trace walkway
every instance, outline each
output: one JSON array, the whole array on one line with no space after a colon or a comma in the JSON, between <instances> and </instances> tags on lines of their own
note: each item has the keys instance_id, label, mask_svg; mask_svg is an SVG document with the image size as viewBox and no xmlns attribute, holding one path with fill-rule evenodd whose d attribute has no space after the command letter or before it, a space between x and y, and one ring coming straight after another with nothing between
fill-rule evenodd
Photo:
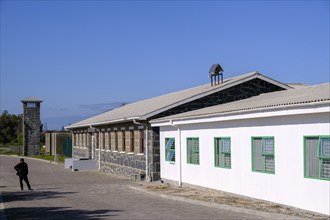
<instances>
[{"instance_id":1,"label":"walkway","mask_svg":"<svg viewBox=\"0 0 330 220\"><path fill-rule=\"evenodd\" d=\"M18 180L13 168L14 165L19 162L19 157L7 156L0 156L0 188L4 202L4 207L6 211L6 215L9 220L16 219L167 219L265 219L259 215L235 212L184 201L176 201L159 196L133 189L138 185L130 180L110 175L97 172L73 172L63 168L65 166L43 161L26 158L29 168L29 177L31 185L34 189L33 191L20 191Z\"/></svg>"}]
</instances>

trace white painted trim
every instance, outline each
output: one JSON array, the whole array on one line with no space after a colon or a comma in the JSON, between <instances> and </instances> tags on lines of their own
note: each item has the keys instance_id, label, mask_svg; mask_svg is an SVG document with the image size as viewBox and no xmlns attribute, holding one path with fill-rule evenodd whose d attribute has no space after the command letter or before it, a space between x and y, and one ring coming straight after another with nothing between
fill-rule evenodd
<instances>
[{"instance_id":1,"label":"white painted trim","mask_svg":"<svg viewBox=\"0 0 330 220\"><path fill-rule=\"evenodd\" d=\"M184 118L180 118L157 122L151 122L151 126L154 127L170 126L172 120L173 125L195 124L197 123L216 122L223 121L238 120L256 118L260 118L271 117L292 115L307 114L330 112L330 108L329 103L323 104L325 103L319 104L314 103L313 105L311 104L298 105L293 107L285 106L277 107L266 109L256 109L252 111L250 109L248 112L244 111L239 111L235 112L218 114L206 115L195 116Z\"/></svg>"}]
</instances>

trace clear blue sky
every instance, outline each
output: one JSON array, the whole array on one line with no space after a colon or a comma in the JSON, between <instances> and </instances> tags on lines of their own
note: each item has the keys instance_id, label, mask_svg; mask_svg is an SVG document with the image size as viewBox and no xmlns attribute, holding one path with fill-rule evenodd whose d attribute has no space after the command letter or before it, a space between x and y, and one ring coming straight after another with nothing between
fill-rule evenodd
<instances>
[{"instance_id":1,"label":"clear blue sky","mask_svg":"<svg viewBox=\"0 0 330 220\"><path fill-rule=\"evenodd\" d=\"M1 112L7 110L12 114L22 113L21 99L30 96L36 96L43 100L41 111L41 120L50 129L57 129L74 122L99 113L124 103L132 102L199 85L209 83L208 70L213 63L220 63L224 69L224 77L228 78L253 71L257 71L281 82L313 84L329 82L329 1L5 1L1 0Z\"/></svg>"}]
</instances>

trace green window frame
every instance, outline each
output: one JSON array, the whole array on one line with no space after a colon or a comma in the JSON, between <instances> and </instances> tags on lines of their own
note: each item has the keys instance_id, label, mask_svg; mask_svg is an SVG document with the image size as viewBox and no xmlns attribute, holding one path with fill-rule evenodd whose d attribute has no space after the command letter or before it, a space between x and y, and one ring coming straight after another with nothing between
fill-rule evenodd
<instances>
[{"instance_id":1,"label":"green window frame","mask_svg":"<svg viewBox=\"0 0 330 220\"><path fill-rule=\"evenodd\" d=\"M165 161L174 162L175 162L175 138L165 138Z\"/></svg>"},{"instance_id":2,"label":"green window frame","mask_svg":"<svg viewBox=\"0 0 330 220\"><path fill-rule=\"evenodd\" d=\"M275 142L274 137L252 137L251 150L252 148L252 171L257 172L273 174L275 174Z\"/></svg>"},{"instance_id":3,"label":"green window frame","mask_svg":"<svg viewBox=\"0 0 330 220\"><path fill-rule=\"evenodd\" d=\"M330 136L304 136L304 177L307 178L326 180L330 181Z\"/></svg>"},{"instance_id":4,"label":"green window frame","mask_svg":"<svg viewBox=\"0 0 330 220\"><path fill-rule=\"evenodd\" d=\"M231 168L231 141L230 137L218 137L214 138L214 156L215 167L226 168Z\"/></svg>"},{"instance_id":5,"label":"green window frame","mask_svg":"<svg viewBox=\"0 0 330 220\"><path fill-rule=\"evenodd\" d=\"M186 139L187 141L187 163L190 164L194 164L199 165L199 138L190 137Z\"/></svg>"}]
</instances>

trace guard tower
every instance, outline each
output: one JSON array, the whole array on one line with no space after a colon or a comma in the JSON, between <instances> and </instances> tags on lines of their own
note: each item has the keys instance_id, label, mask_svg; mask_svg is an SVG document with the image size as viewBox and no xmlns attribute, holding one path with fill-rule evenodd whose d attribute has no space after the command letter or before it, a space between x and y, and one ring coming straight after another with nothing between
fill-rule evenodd
<instances>
[{"instance_id":1,"label":"guard tower","mask_svg":"<svg viewBox=\"0 0 330 220\"><path fill-rule=\"evenodd\" d=\"M22 100L21 101L23 104L23 155L26 156L39 155L40 141L40 103L43 101L35 97L29 97Z\"/></svg>"}]
</instances>

